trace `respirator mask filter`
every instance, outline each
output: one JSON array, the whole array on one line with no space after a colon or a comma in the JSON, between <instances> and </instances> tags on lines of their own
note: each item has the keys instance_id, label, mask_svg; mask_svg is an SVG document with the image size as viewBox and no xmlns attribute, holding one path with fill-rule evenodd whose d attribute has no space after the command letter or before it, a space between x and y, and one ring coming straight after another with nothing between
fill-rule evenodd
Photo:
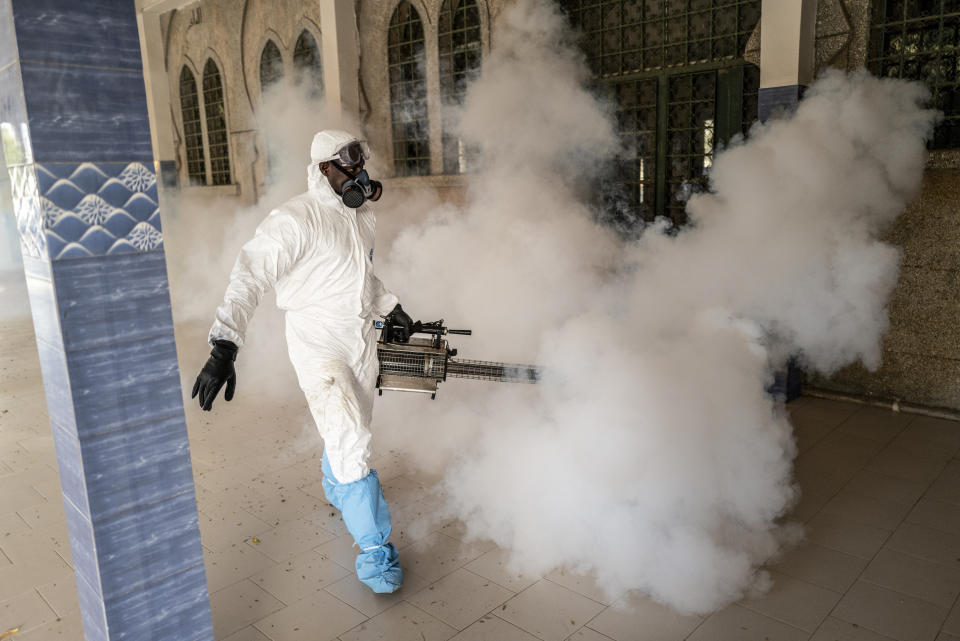
<instances>
[{"instance_id":1,"label":"respirator mask filter","mask_svg":"<svg viewBox=\"0 0 960 641\"><path fill-rule=\"evenodd\" d=\"M332 164L349 178L343 185L341 189L341 197L345 206L356 209L363 205L366 200L376 201L382 196L382 183L371 179L365 169L354 175L334 161Z\"/></svg>"},{"instance_id":2,"label":"respirator mask filter","mask_svg":"<svg viewBox=\"0 0 960 641\"><path fill-rule=\"evenodd\" d=\"M382 196L382 183L370 179L369 175L365 169L355 174L350 173L350 169L357 166L370 157L369 150L365 142L355 141L338 150L336 159L331 160L331 164L348 178L341 188L341 197L345 206L356 209L363 205L366 200L376 201Z\"/></svg>"}]
</instances>

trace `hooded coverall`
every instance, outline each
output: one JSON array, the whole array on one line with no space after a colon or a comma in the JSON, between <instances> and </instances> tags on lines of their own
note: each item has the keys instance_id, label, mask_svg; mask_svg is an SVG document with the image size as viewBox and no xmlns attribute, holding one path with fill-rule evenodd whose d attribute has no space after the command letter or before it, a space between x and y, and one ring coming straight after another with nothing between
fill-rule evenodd
<instances>
[{"instance_id":1,"label":"hooded coverall","mask_svg":"<svg viewBox=\"0 0 960 641\"><path fill-rule=\"evenodd\" d=\"M266 290L275 289L277 306L285 311L285 332L289 355L325 445L323 460L323 484L328 500L342 512L345 523L362 551L356 561L358 576L376 592L393 592L403 582L395 548L388 541L391 530L389 513L375 470L369 469L372 412L378 367L375 320L392 311L398 300L373 273L375 217L368 206L348 209L317 168L317 162L308 167L308 190L272 211L257 229L255 236L243 246L233 269L223 303L218 307L208 340L226 339L241 347L249 321Z\"/></svg>"}]
</instances>

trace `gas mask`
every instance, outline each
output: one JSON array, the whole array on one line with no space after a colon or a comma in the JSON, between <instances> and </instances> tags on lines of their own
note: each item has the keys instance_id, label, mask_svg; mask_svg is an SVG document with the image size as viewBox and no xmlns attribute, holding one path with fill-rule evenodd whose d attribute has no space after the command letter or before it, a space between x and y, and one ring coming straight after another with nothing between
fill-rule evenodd
<instances>
[{"instance_id":1,"label":"gas mask","mask_svg":"<svg viewBox=\"0 0 960 641\"><path fill-rule=\"evenodd\" d=\"M345 206L356 209L363 205L366 200L376 201L382 196L382 182L371 180L365 168L355 174L350 173L346 168L336 161L331 161L331 165L349 178L341 187L341 197Z\"/></svg>"}]
</instances>

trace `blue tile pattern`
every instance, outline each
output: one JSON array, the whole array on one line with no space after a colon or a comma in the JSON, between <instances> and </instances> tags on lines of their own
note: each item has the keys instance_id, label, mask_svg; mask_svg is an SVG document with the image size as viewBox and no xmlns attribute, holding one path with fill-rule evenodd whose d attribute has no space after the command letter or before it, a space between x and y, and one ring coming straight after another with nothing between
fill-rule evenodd
<instances>
[{"instance_id":1,"label":"blue tile pattern","mask_svg":"<svg viewBox=\"0 0 960 641\"><path fill-rule=\"evenodd\" d=\"M99 257L57 261L51 265L56 280L60 320L66 350L90 349L109 343L122 343L159 335L173 335L173 328L165 259L163 252L155 251L143 253L125 253Z\"/></svg>"},{"instance_id":2,"label":"blue tile pattern","mask_svg":"<svg viewBox=\"0 0 960 641\"><path fill-rule=\"evenodd\" d=\"M192 470L190 461L187 435L183 415L178 415L165 420L140 424L83 439L81 443L83 473L90 498L89 514L95 522L165 499L173 495L185 495L193 490ZM196 510L191 499L188 511L192 510L192 523L196 523ZM178 527L187 528L182 522Z\"/></svg>"},{"instance_id":3,"label":"blue tile pattern","mask_svg":"<svg viewBox=\"0 0 960 641\"><path fill-rule=\"evenodd\" d=\"M202 562L143 588L106 601L107 619L112 641L170 640L185 641L213 641L212 621L209 612L207 589L204 567ZM162 610L157 610L156 603L162 603L167 606Z\"/></svg>"},{"instance_id":4,"label":"blue tile pattern","mask_svg":"<svg viewBox=\"0 0 960 641\"><path fill-rule=\"evenodd\" d=\"M80 3L73 0L14 0L0 4L12 4L12 13L15 23L21 58L25 60L77 65L137 69L142 67L135 4L113 0L84 0Z\"/></svg>"},{"instance_id":5,"label":"blue tile pattern","mask_svg":"<svg viewBox=\"0 0 960 641\"><path fill-rule=\"evenodd\" d=\"M93 349L68 352L66 358L78 435L80 439L129 425L183 415L182 397L174 336L167 335Z\"/></svg>"},{"instance_id":6,"label":"blue tile pattern","mask_svg":"<svg viewBox=\"0 0 960 641\"><path fill-rule=\"evenodd\" d=\"M94 520L94 529L104 598L108 600L138 589L194 566L203 566L203 557L198 532L198 516L194 494L192 490L161 501L141 506L103 520Z\"/></svg>"},{"instance_id":7,"label":"blue tile pattern","mask_svg":"<svg viewBox=\"0 0 960 641\"><path fill-rule=\"evenodd\" d=\"M50 260L143 251L162 249L162 236L157 191L156 173L140 161L127 164L118 163L36 164L37 188Z\"/></svg>"},{"instance_id":8,"label":"blue tile pattern","mask_svg":"<svg viewBox=\"0 0 960 641\"><path fill-rule=\"evenodd\" d=\"M43 164L58 162L154 162L150 136L143 76L140 70L70 66L31 62L21 58L20 65L24 99L29 120L34 160Z\"/></svg>"}]
</instances>

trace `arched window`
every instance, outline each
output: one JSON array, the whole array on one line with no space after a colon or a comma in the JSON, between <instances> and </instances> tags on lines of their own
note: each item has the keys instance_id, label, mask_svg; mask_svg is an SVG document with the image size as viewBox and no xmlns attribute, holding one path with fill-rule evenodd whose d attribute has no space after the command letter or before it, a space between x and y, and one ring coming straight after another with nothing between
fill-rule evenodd
<instances>
[{"instance_id":1,"label":"arched window","mask_svg":"<svg viewBox=\"0 0 960 641\"><path fill-rule=\"evenodd\" d=\"M265 93L273 86L283 78L283 60L280 50L272 40L268 40L262 51L260 59L260 76L261 92Z\"/></svg>"},{"instance_id":2,"label":"arched window","mask_svg":"<svg viewBox=\"0 0 960 641\"><path fill-rule=\"evenodd\" d=\"M295 84L304 84L309 90L310 98L318 98L322 96L324 90L322 61L320 51L316 41L309 31L304 30L298 38L295 44L293 58Z\"/></svg>"},{"instance_id":3,"label":"arched window","mask_svg":"<svg viewBox=\"0 0 960 641\"><path fill-rule=\"evenodd\" d=\"M426 175L430 173L429 136L425 66L424 33L421 20L417 12L409 2L402 0L396 8L391 19L387 42L390 99L395 173L399 176L414 175Z\"/></svg>"},{"instance_id":4,"label":"arched window","mask_svg":"<svg viewBox=\"0 0 960 641\"><path fill-rule=\"evenodd\" d=\"M230 184L230 166L227 131L222 83L219 69L211 57L206 63L203 74L203 97L210 162L210 184L217 185Z\"/></svg>"},{"instance_id":5,"label":"arched window","mask_svg":"<svg viewBox=\"0 0 960 641\"><path fill-rule=\"evenodd\" d=\"M191 184L204 184L206 180L206 166L197 87L195 78L189 67L183 66L180 76L180 97L184 134L188 179Z\"/></svg>"},{"instance_id":6,"label":"arched window","mask_svg":"<svg viewBox=\"0 0 960 641\"><path fill-rule=\"evenodd\" d=\"M475 0L444 0L439 16L439 67L441 99L445 108L461 105L468 83L479 74L481 59L481 36L479 11ZM450 131L452 124L445 114L443 137L444 173L462 173L469 168L469 156L462 141ZM446 115L450 109L444 109Z\"/></svg>"}]
</instances>

